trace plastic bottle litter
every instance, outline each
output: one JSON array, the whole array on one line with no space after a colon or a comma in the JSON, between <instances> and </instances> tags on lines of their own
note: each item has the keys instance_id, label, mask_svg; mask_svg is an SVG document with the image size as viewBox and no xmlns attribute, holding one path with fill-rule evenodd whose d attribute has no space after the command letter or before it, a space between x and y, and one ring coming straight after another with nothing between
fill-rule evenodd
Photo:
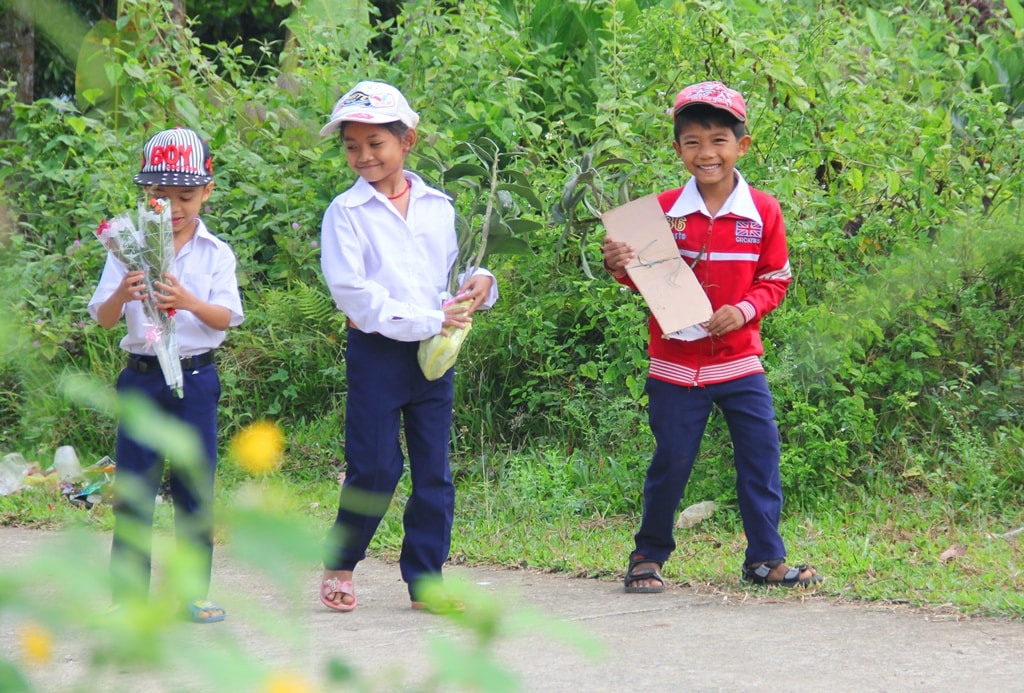
<instances>
[{"instance_id":1,"label":"plastic bottle litter","mask_svg":"<svg viewBox=\"0 0 1024 693\"><path fill-rule=\"evenodd\" d=\"M692 505L684 509L680 514L675 525L679 528L690 528L709 518L713 514L717 507L717 503L713 501L704 501Z\"/></svg>"},{"instance_id":2,"label":"plastic bottle litter","mask_svg":"<svg viewBox=\"0 0 1024 693\"><path fill-rule=\"evenodd\" d=\"M86 485L80 490L68 494L68 499L73 505L87 509L91 509L95 505L103 501L103 487L108 483L107 480L99 480Z\"/></svg>"},{"instance_id":3,"label":"plastic bottle litter","mask_svg":"<svg viewBox=\"0 0 1024 693\"><path fill-rule=\"evenodd\" d=\"M58 448L55 452L53 466L61 480L72 482L81 481L84 477L80 463L77 454L72 446L65 445Z\"/></svg>"},{"instance_id":4,"label":"plastic bottle litter","mask_svg":"<svg viewBox=\"0 0 1024 693\"><path fill-rule=\"evenodd\" d=\"M0 496L9 495L18 491L24 486L24 479L28 471L29 466L22 455L18 453L9 453L0 460Z\"/></svg>"},{"instance_id":5,"label":"plastic bottle litter","mask_svg":"<svg viewBox=\"0 0 1024 693\"><path fill-rule=\"evenodd\" d=\"M97 475L108 475L114 472L116 468L114 461L108 456L105 456L89 467L83 469L83 472L86 477L93 477Z\"/></svg>"}]
</instances>

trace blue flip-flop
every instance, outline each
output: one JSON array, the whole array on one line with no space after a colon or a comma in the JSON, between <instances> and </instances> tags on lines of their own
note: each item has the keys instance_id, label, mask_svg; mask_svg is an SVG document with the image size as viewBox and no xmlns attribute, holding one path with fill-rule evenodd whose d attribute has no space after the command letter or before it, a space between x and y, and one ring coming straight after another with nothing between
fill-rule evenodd
<instances>
[{"instance_id":1,"label":"blue flip-flop","mask_svg":"<svg viewBox=\"0 0 1024 693\"><path fill-rule=\"evenodd\" d=\"M192 622L201 624L218 622L224 620L226 616L226 611L221 607L211 601L203 600L194 600L186 605L186 617ZM206 616L201 614L206 611ZM210 612L220 612L211 614Z\"/></svg>"}]
</instances>

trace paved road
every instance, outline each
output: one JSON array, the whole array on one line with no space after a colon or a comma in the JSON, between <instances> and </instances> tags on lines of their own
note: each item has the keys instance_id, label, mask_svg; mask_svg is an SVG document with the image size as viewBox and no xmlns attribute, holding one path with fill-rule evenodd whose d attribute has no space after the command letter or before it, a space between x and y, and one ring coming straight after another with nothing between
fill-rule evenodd
<instances>
[{"instance_id":1,"label":"paved road","mask_svg":"<svg viewBox=\"0 0 1024 693\"><path fill-rule=\"evenodd\" d=\"M625 595L618 583L531 572L455 566L447 574L474 584L482 595L504 603L509 612L531 609L547 620L543 626L500 638L490 653L522 691L766 691L770 690L869 691L1024 691L1024 623L986 619L959 620L951 616L890 607L837 604L822 596L775 598L776 592L752 591L746 599L673 587L662 595ZM369 691L462 690L450 685L434 685L438 659L434 648L463 648L454 658L463 670L482 660L469 630L447 619L411 610L396 566L372 559L362 563L356 573L359 607L349 614L327 612L316 599L320 568L311 565L298 571L298 591L290 596L218 547L212 593L230 612L226 622L207 626L175 625L169 642L194 662L190 668L177 661L159 674L111 668L97 674L87 668L90 635L74 630L58 634L54 657L46 667L30 669L30 678L39 690L228 690L228 684L201 672L205 655L235 650L235 662L244 661L233 681L277 671L296 672L318 690L346 690L325 685L324 673L332 657L346 661ZM56 533L0 528L0 573L22 564L43 547L60 540ZM0 657L18 659L22 617L8 612L0 615ZM601 648L596 657L557 635L565 624ZM98 539L95 549L102 564L105 540ZM73 570L61 578L74 581Z\"/></svg>"}]
</instances>

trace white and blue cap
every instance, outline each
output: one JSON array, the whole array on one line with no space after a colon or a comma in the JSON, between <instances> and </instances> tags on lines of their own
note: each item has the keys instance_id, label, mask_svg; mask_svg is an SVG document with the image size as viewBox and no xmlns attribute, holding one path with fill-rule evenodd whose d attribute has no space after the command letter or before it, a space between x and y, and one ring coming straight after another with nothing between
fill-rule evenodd
<instances>
[{"instance_id":1,"label":"white and blue cap","mask_svg":"<svg viewBox=\"0 0 1024 693\"><path fill-rule=\"evenodd\" d=\"M146 186L190 187L204 186L213 180L213 171L212 158L208 144L194 131L186 128L177 127L154 134L146 143L143 150L141 170L133 179L136 184Z\"/></svg>"},{"instance_id":2,"label":"white and blue cap","mask_svg":"<svg viewBox=\"0 0 1024 693\"><path fill-rule=\"evenodd\" d=\"M343 122L359 122L381 124L400 121L410 128L415 128L419 121L419 115L413 111L400 91L390 84L373 81L361 81L339 99L332 110L329 121L320 131L320 136L325 136L337 130Z\"/></svg>"}]
</instances>

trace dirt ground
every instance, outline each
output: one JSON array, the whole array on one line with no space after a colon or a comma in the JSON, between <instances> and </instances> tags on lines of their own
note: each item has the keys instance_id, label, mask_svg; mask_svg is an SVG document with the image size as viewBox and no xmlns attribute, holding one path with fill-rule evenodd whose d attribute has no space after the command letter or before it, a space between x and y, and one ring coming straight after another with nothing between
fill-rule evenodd
<instances>
[{"instance_id":1,"label":"dirt ground","mask_svg":"<svg viewBox=\"0 0 1024 693\"><path fill-rule=\"evenodd\" d=\"M846 691L1024 691L1024 623L992 619L972 619L889 606L840 604L818 595L775 597L772 590L747 599L674 587L659 595L625 595L619 583L516 570L453 566L446 575L473 584L482 596L502 605L502 634L489 649L481 648L472 631L450 619L412 610L396 566L372 559L360 564L355 576L359 605L352 613L331 613L316 598L320 572L318 565L299 567L293 593L231 556L230 550L217 546L211 596L229 610L225 622L209 625L175 624L157 634L174 654L156 671L90 666L95 634L79 627L55 634L53 657L44 666L25 666L31 683L40 691L170 691L271 690L266 680L309 684L303 688L277 690L367 690L376 691L469 690L455 686L452 671L473 672L489 661L508 677L509 691L604 691L664 689L691 691L764 691L770 689ZM60 533L0 527L0 577L29 563L42 551L60 545ZM0 657L22 663L25 617L9 607L0 613ZM325 675L332 661L343 662L363 687L329 684ZM57 580L69 589L52 597L74 597L75 571L69 566ZM90 549L98 566L105 561L110 538L100 536ZM565 629L590 644L594 650L566 640ZM531 613L535 618L524 627L518 619Z\"/></svg>"}]
</instances>

